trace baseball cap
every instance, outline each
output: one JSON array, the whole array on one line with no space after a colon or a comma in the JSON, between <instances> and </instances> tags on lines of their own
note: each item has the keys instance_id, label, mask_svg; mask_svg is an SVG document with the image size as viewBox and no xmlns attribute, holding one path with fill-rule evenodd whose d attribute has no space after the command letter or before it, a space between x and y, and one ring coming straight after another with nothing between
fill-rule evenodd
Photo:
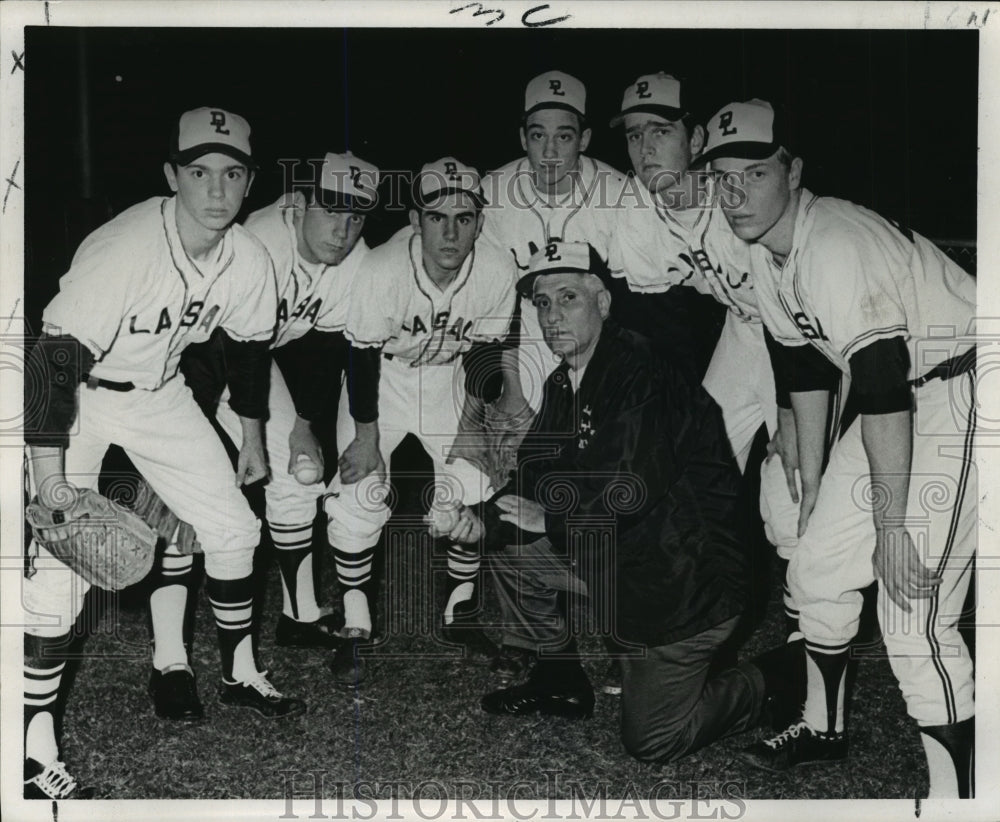
<instances>
[{"instance_id":1,"label":"baseball cap","mask_svg":"<svg viewBox=\"0 0 1000 822\"><path fill-rule=\"evenodd\" d=\"M458 193L465 193L470 195L480 208L485 204L480 175L476 169L461 162L452 157L446 157L424 165L417 179L415 202L419 208L426 208L447 194Z\"/></svg>"},{"instance_id":2,"label":"baseball cap","mask_svg":"<svg viewBox=\"0 0 1000 822\"><path fill-rule=\"evenodd\" d=\"M527 84L525 96L524 117L540 109L553 108L569 110L585 118L586 91L584 84L578 79L560 71L550 71L536 77Z\"/></svg>"},{"instance_id":3,"label":"baseball cap","mask_svg":"<svg viewBox=\"0 0 1000 822\"><path fill-rule=\"evenodd\" d=\"M522 276L517 283L517 289L521 296L531 297L534 282L538 277L561 273L574 273L581 274L596 273L602 269L600 257L590 244L585 242L564 242L558 241L546 244L530 257L528 273Z\"/></svg>"},{"instance_id":4,"label":"baseball cap","mask_svg":"<svg viewBox=\"0 0 1000 822\"><path fill-rule=\"evenodd\" d=\"M376 190L379 182L379 171L377 167L347 151L343 154L327 153L322 166L317 199L328 209L352 210L356 208L360 210L368 209L375 205L377 198Z\"/></svg>"},{"instance_id":5,"label":"baseball cap","mask_svg":"<svg viewBox=\"0 0 1000 822\"><path fill-rule=\"evenodd\" d=\"M609 127L615 127L621 124L628 113L649 113L659 115L670 122L679 119L689 112L682 98L682 83L675 78L661 71L655 74L643 75L625 89L620 113L614 116L610 122Z\"/></svg>"},{"instance_id":6,"label":"baseball cap","mask_svg":"<svg viewBox=\"0 0 1000 822\"><path fill-rule=\"evenodd\" d=\"M171 143L170 158L179 165L187 165L203 155L216 152L227 154L250 168L256 168L251 156L250 138L250 126L244 118L219 108L204 107L184 112L174 130Z\"/></svg>"},{"instance_id":7,"label":"baseball cap","mask_svg":"<svg viewBox=\"0 0 1000 822\"><path fill-rule=\"evenodd\" d=\"M774 108L770 102L757 98L744 102L730 103L718 111L707 123L707 139L705 151L696 159L695 164L702 165L720 157L731 157L747 159L765 159L772 156L780 147L792 150L794 144L790 119L784 110Z\"/></svg>"}]
</instances>

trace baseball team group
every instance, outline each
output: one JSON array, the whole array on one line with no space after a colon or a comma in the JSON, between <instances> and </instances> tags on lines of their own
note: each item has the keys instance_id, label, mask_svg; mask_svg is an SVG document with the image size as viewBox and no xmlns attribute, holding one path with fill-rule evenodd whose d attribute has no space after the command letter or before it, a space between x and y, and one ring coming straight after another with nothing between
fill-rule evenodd
<instances>
[{"instance_id":1,"label":"baseball team group","mask_svg":"<svg viewBox=\"0 0 1000 822\"><path fill-rule=\"evenodd\" d=\"M668 763L732 734L764 728L739 755L754 767L777 771L849 757L845 678L866 588L877 582L877 616L889 661L925 750L931 798L973 796L974 682L971 654L958 629L976 556L974 278L928 240L858 204L809 192L793 113L762 99L729 103L705 121L683 82L661 71L629 83L610 128L623 132L632 169L627 175L586 154L592 134L582 81L552 70L527 83L519 132L524 156L486 175L451 155L429 162L412 179L406 226L373 249L362 238L366 218L379 210L384 172L349 151L299 159L316 173L236 224L256 170L248 121L234 112L204 106L180 115L163 168L171 193L133 205L86 237L43 313L43 334L29 354L45 395L26 409L25 436L32 504L70 524L80 495L96 490L106 450L119 445L142 478L144 493L172 517L157 544L148 579L152 658L148 688L155 714L165 721L199 721L205 715L189 658L199 551L221 656L218 705L288 722L308 711L304 701L279 689L256 657L254 558L262 530L242 486L263 481L266 523L281 578L282 610L274 630L277 646L321 649L335 685L362 688L373 675L365 651L378 641L374 567L394 501L390 456L407 434L417 437L435 469L425 494L427 532L447 548L447 584L438 600L437 637L489 665L498 686L481 698L481 710L497 715L591 717L596 695L576 645L584 624L606 624L607 693L621 693L621 743L640 761ZM88 797L61 759L59 727L88 579L36 529L26 555L24 581L24 796L55 799ZM744 472L760 468L759 518L782 563L787 642L754 658L739 660L731 641L753 594ZM321 606L314 579L314 522L322 508L338 582L339 601ZM491 585L503 620L498 643L482 620L485 585ZM769 441L763 463L749 456L762 425ZM336 429L336 456L325 454L318 430Z\"/></svg>"}]
</instances>

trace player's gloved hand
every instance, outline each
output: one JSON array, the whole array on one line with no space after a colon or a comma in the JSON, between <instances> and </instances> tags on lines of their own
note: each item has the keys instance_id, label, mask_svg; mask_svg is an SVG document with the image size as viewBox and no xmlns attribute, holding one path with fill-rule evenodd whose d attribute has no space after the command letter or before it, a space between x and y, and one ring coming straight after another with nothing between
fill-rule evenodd
<instances>
[{"instance_id":1,"label":"player's gloved hand","mask_svg":"<svg viewBox=\"0 0 1000 822\"><path fill-rule=\"evenodd\" d=\"M366 437L355 437L340 457L338 463L341 481L345 484L354 484L375 471L385 476L385 465L378 448L377 440Z\"/></svg>"},{"instance_id":2,"label":"player's gloved hand","mask_svg":"<svg viewBox=\"0 0 1000 822\"><path fill-rule=\"evenodd\" d=\"M319 468L320 478L323 474L324 463L321 445L312 430L309 422L297 416L289 437L289 445L290 457L288 467L288 473L294 473L296 464L300 456L304 454Z\"/></svg>"},{"instance_id":3,"label":"player's gloved hand","mask_svg":"<svg viewBox=\"0 0 1000 822\"><path fill-rule=\"evenodd\" d=\"M514 495L506 495L495 500L495 504L501 511L500 520L510 522L522 530L533 533L545 533L545 510L538 502Z\"/></svg>"},{"instance_id":4,"label":"player's gloved hand","mask_svg":"<svg viewBox=\"0 0 1000 822\"><path fill-rule=\"evenodd\" d=\"M791 499L796 503L800 503L796 474L799 469L799 463L794 415L791 409L778 407L776 432L767 446L765 462L769 462L776 455L781 462Z\"/></svg>"},{"instance_id":5,"label":"player's gloved hand","mask_svg":"<svg viewBox=\"0 0 1000 822\"><path fill-rule=\"evenodd\" d=\"M887 596L902 610L908 614L912 609L908 599L932 598L942 581L942 577L928 569L921 560L912 540L905 527L876 528L876 542L872 563L875 577L883 587Z\"/></svg>"}]
</instances>

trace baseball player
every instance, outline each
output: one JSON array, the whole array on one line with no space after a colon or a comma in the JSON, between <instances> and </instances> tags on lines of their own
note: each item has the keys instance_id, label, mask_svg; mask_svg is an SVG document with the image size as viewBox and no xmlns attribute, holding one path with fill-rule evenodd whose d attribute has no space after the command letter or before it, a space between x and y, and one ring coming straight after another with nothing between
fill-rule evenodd
<instances>
[{"instance_id":1,"label":"baseball player","mask_svg":"<svg viewBox=\"0 0 1000 822\"><path fill-rule=\"evenodd\" d=\"M623 278L631 291L627 314L638 321L619 316L625 324L654 338L670 331L672 323L660 314L662 305L671 295L691 289L713 296L728 311L702 384L722 409L728 438L740 469L744 472L756 432L764 424L771 438L767 460L761 469L761 508L767 536L786 563L797 541L798 493L791 456L783 461L770 458L781 445L779 415L790 415L790 408L779 408L753 281L750 246L732 232L720 207L713 205L713 185L708 175L689 168L704 148L705 131L694 119L683 83L672 76L663 72L642 76L624 90L621 112L611 120L611 127L622 125L635 176L642 184L638 199L617 210L618 221L610 249L612 276ZM798 639L797 610L786 587L784 598L788 637ZM697 334L697 330L683 325L685 333Z\"/></svg>"},{"instance_id":2,"label":"baseball player","mask_svg":"<svg viewBox=\"0 0 1000 822\"><path fill-rule=\"evenodd\" d=\"M175 197L156 197L130 208L86 238L43 315L44 334L33 355L50 378L44 405L25 422L32 484L41 502L52 508L64 507L74 488L95 488L105 452L112 443L121 446L155 491L183 519L193 525L204 550L208 593L217 624L222 673L219 697L222 704L252 708L267 717L290 717L304 712L304 702L281 696L255 661L251 637L253 599L252 564L260 528L239 488L266 475L261 419L267 407L268 345L273 334L275 303L274 273L263 247L240 227L232 225L253 178L248 125L243 118L218 108L200 108L181 115L164 172ZM79 613L88 585L33 541L23 592L24 609L34 617L25 637L25 796L64 798L73 794L75 782L59 759L54 714L70 627ZM188 344L206 339L217 327L225 330L232 404L245 434L235 474L220 441L177 372L181 353ZM176 672L153 669L154 680ZM193 684L193 674L187 666L179 673Z\"/></svg>"},{"instance_id":3,"label":"baseball player","mask_svg":"<svg viewBox=\"0 0 1000 822\"><path fill-rule=\"evenodd\" d=\"M358 435L374 438L378 360L368 351L352 351L343 334L352 282L368 249L361 236L366 212L374 205L379 170L354 155L328 153L319 167L319 178L282 196L274 203L250 215L244 226L264 244L274 264L278 287L277 316L265 437L271 475L265 487L266 519L277 554L282 583L283 605L275 640L281 646L333 648L340 623L338 614L323 613L316 602L313 572L312 533L317 501L324 491L322 450L310 424L333 403L344 373L350 369L349 392ZM164 626L155 644L164 664L186 663L176 621L165 615L158 623ZM239 418L224 400L210 410L229 437L238 445L241 441ZM203 361L215 352L200 345L187 351L182 366L189 381L212 371L210 364L191 362L191 354ZM358 447L345 443L345 462L350 460ZM225 386L198 391L219 397ZM178 711L179 706L163 705L160 714ZM168 581L177 586L176 559L172 560L175 573ZM376 468L376 464L360 466L363 475ZM179 597L186 596L186 585L174 589ZM174 641L163 643L169 628ZM182 611L175 604L170 613Z\"/></svg>"},{"instance_id":4,"label":"baseball player","mask_svg":"<svg viewBox=\"0 0 1000 822\"><path fill-rule=\"evenodd\" d=\"M474 464L450 454L462 419L469 416L469 404L479 402L481 365L463 364L462 356L478 355L507 334L514 301L514 266L508 256L477 240L483 225L481 182L476 170L448 156L424 166L417 180L410 225L367 256L352 293L346 333L353 347L379 349L382 359L378 393L378 440L361 442L363 448L377 449L384 464L406 433L417 435L435 466L435 507L476 503L488 496L490 481ZM337 681L355 685L363 676L362 660L356 659L355 646L371 637L370 595L374 547L390 512L385 502L385 477L374 471L359 482L351 480L342 464L324 506L329 516L328 537L335 552L344 605L343 643L331 665ZM449 590L444 613L445 637L491 658L496 649L472 621L478 607L479 550L455 545L449 549ZM341 398L337 441L350 441L357 429Z\"/></svg>"},{"instance_id":5,"label":"baseball player","mask_svg":"<svg viewBox=\"0 0 1000 822\"><path fill-rule=\"evenodd\" d=\"M739 195L723 203L735 234L754 244L753 266L762 315L778 346L780 380L789 380L798 448L804 530L788 569L807 649L808 693L801 718L780 734L745 750L748 761L774 771L848 755L844 716L844 675L850 643L857 629L863 588L878 579L878 614L887 650L910 714L918 724L929 767L931 797L969 797L973 794L974 708L972 661L958 628L976 549L976 475L972 462L975 415L974 279L926 239L850 202L815 195L801 186L802 159L793 155L780 114L761 99L724 106L709 122L706 158L714 170L739 183ZM828 392L799 384L799 374L816 370L803 362L818 352L850 381L860 414L832 447L825 472L821 473Z\"/></svg>"},{"instance_id":6,"label":"baseball player","mask_svg":"<svg viewBox=\"0 0 1000 822\"><path fill-rule=\"evenodd\" d=\"M488 204L483 230L484 239L511 255L520 273L527 271L531 255L551 241L588 241L606 261L614 223L614 207L621 202L626 178L619 171L584 154L592 136L586 120L586 88L580 80L558 70L538 75L527 84L519 139L526 155L488 174L483 185ZM520 416L526 424L540 403L544 381L559 363L544 343L537 318L528 298L521 298L519 308L521 333L518 347L506 353L503 392L496 409L505 416ZM514 379L515 360L520 379Z\"/></svg>"}]
</instances>

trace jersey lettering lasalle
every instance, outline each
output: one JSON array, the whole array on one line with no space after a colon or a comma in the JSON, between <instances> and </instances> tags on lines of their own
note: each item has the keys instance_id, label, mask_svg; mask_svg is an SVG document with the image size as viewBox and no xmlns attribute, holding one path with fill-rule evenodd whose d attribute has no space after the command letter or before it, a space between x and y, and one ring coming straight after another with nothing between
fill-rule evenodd
<instances>
[{"instance_id":1,"label":"jersey lettering lasalle","mask_svg":"<svg viewBox=\"0 0 1000 822\"><path fill-rule=\"evenodd\" d=\"M747 244L733 235L719 206L689 211L684 216L694 215L694 222L689 227L671 210L657 203L655 210L664 230L685 250L677 250L679 258L700 274L690 284L702 292L710 294L744 321L761 322L751 272L751 251Z\"/></svg>"},{"instance_id":2,"label":"jersey lettering lasalle","mask_svg":"<svg viewBox=\"0 0 1000 822\"><path fill-rule=\"evenodd\" d=\"M156 197L132 207L88 236L75 255L69 271L60 281L60 290L42 313L45 329L75 336L93 352L96 362L91 373L98 378L135 384L139 388L154 390L176 375L181 353L190 344L205 341L218 326L236 341L269 340L273 335L276 299L273 269L264 247L238 225L230 228L220 241L217 256L207 262L194 263L184 251L176 227L176 199ZM136 260L150 260L141 271L136 269Z\"/></svg>"},{"instance_id":3,"label":"jersey lettering lasalle","mask_svg":"<svg viewBox=\"0 0 1000 822\"><path fill-rule=\"evenodd\" d=\"M507 333L514 302L515 270L509 256L480 241L463 263L454 281L445 289L438 288L423 269L420 236L407 226L386 243L368 254L352 294L346 334L354 345L360 347L383 346L384 353L407 362L412 366L441 365L452 362L475 342L485 342L502 339Z\"/></svg>"},{"instance_id":4,"label":"jersey lettering lasalle","mask_svg":"<svg viewBox=\"0 0 1000 822\"><path fill-rule=\"evenodd\" d=\"M323 332L342 332L345 327L353 282L361 263L369 249L362 238L338 266L307 262L299 254L295 218L306 205L301 192L283 196L270 205L251 214L244 226L263 243L273 261L278 291L275 340L272 347L277 348L301 337L313 328Z\"/></svg>"},{"instance_id":5,"label":"jersey lettering lasalle","mask_svg":"<svg viewBox=\"0 0 1000 822\"><path fill-rule=\"evenodd\" d=\"M213 305L202 315L205 304L205 300L192 300L179 319L179 328L191 328L197 324L197 329L209 335L213 328L213 321L221 310L221 306L217 304ZM155 328L137 326L148 322L139 319L139 315L135 314L131 316L128 329L130 334L158 334L173 327L169 307L164 307L160 311L155 324Z\"/></svg>"}]
</instances>

